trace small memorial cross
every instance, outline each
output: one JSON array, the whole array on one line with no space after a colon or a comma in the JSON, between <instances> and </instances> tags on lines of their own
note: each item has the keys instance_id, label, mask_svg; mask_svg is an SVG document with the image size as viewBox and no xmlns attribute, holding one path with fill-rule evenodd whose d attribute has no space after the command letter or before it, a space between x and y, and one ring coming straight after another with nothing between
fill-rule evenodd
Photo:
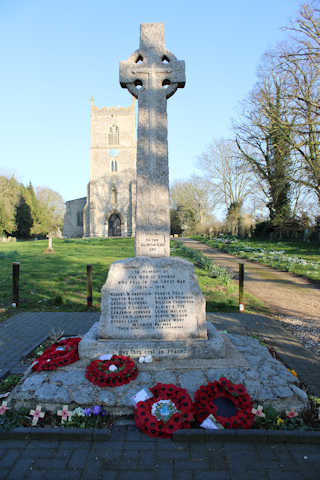
<instances>
[{"instance_id":1,"label":"small memorial cross","mask_svg":"<svg viewBox=\"0 0 320 480\"><path fill-rule=\"evenodd\" d=\"M61 423L63 424L64 422L69 420L72 416L72 412L68 410L68 405L64 405L62 409L57 411L57 415L60 416L61 416Z\"/></svg>"},{"instance_id":2,"label":"small memorial cross","mask_svg":"<svg viewBox=\"0 0 320 480\"><path fill-rule=\"evenodd\" d=\"M29 413L33 418L32 420L32 424L33 426L37 425L39 418L44 418L45 414L46 413L41 411L42 407L39 405L37 405L35 410L31 409Z\"/></svg>"},{"instance_id":3,"label":"small memorial cross","mask_svg":"<svg viewBox=\"0 0 320 480\"><path fill-rule=\"evenodd\" d=\"M170 256L170 243L169 186L167 130L167 99L173 95L178 88L183 88L185 84L185 63L176 59L174 55L165 48L164 37L164 25L160 23L147 23L140 26L140 47L125 61L120 61L120 83L123 88L127 88L132 95L138 99L139 112L138 119L137 176L136 227L136 256L164 257Z\"/></svg>"}]
</instances>

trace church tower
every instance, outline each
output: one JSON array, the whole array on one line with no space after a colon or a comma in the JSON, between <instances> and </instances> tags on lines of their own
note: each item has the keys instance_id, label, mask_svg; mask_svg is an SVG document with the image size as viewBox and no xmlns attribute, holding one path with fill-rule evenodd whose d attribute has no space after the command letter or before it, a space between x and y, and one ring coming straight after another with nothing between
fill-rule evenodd
<instances>
[{"instance_id":1,"label":"church tower","mask_svg":"<svg viewBox=\"0 0 320 480\"><path fill-rule=\"evenodd\" d=\"M98 108L91 97L91 134L90 157L90 179L87 189L87 197L66 202L66 209L64 235L68 237L82 236L87 237L109 237L116 236L129 237L135 235L135 207L136 185L136 121L134 97L130 107L106 107Z\"/></svg>"},{"instance_id":2,"label":"church tower","mask_svg":"<svg viewBox=\"0 0 320 480\"><path fill-rule=\"evenodd\" d=\"M135 192L136 170L136 131L134 98L130 107L105 107L99 108L95 106L92 97L91 102L91 137L90 160L90 181L88 185L88 192L83 221L83 235L93 237L134 236L135 230Z\"/></svg>"}]
</instances>

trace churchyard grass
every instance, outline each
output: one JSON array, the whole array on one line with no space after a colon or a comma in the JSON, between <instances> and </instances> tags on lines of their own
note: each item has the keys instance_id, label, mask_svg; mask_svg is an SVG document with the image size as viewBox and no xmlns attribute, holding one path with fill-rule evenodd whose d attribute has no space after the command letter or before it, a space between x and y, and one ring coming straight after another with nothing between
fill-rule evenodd
<instances>
[{"instance_id":1,"label":"churchyard grass","mask_svg":"<svg viewBox=\"0 0 320 480\"><path fill-rule=\"evenodd\" d=\"M93 264L93 303L92 310L98 311L100 307L100 291L105 281L110 263L134 255L134 248L133 239L123 239L54 239L53 243L54 253L46 254L47 240L0 244L0 319L4 319L15 311L11 306L12 298L12 262L20 262L20 300L19 311L85 311L87 307L86 299L87 293L86 264Z\"/></svg>"},{"instance_id":2,"label":"churchyard grass","mask_svg":"<svg viewBox=\"0 0 320 480\"><path fill-rule=\"evenodd\" d=\"M318 243L290 241L283 241L273 242L266 240L243 240L232 237L218 237L211 239L195 235L192 239L200 241L214 248L218 248L227 253L243 258L261 263L282 271L287 271L307 278L316 282L320 281L320 251Z\"/></svg>"},{"instance_id":3,"label":"churchyard grass","mask_svg":"<svg viewBox=\"0 0 320 480\"><path fill-rule=\"evenodd\" d=\"M114 261L134 256L134 240L127 238L121 239L54 239L53 243L54 253L46 255L47 240L32 241L0 244L0 321L8 317L17 311L87 311L86 297L87 295L86 264L93 264L93 311L100 311L101 289L106 279L109 266ZM198 277L200 286L207 300L207 311L238 311L237 287L235 281L227 285L219 278L212 278L207 271L196 266L196 273ZM12 307L12 262L20 262L20 304L18 310ZM248 311L263 312L264 306L252 297L246 299ZM171 255L177 255L193 260L176 248L173 241Z\"/></svg>"}]
</instances>

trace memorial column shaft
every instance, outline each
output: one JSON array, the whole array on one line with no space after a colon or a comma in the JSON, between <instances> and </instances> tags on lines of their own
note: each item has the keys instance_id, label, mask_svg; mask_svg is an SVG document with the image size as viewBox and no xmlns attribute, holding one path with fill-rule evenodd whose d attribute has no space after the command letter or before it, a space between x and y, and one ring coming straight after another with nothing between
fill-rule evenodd
<instances>
[{"instance_id":1,"label":"memorial column shaft","mask_svg":"<svg viewBox=\"0 0 320 480\"><path fill-rule=\"evenodd\" d=\"M168 159L167 126L166 98L163 92L155 92L152 87L139 94L138 138L137 161L137 194L136 217L136 256L170 256L170 226L169 203L169 182Z\"/></svg>"}]
</instances>

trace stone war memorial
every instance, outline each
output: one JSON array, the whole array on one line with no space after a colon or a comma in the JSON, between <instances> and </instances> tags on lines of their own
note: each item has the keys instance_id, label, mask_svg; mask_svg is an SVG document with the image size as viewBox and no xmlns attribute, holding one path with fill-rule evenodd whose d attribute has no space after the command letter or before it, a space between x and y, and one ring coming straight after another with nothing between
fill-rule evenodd
<instances>
[{"instance_id":1,"label":"stone war memorial","mask_svg":"<svg viewBox=\"0 0 320 480\"><path fill-rule=\"evenodd\" d=\"M271 404L279 410L288 409L301 410L306 405L307 395L296 386L297 379L254 338L219 332L211 321L207 321L206 305L195 275L193 264L185 260L170 256L169 181L167 131L167 102L177 91L185 86L185 63L165 48L164 26L161 22L140 25L140 46L127 60L120 62L120 85L138 100L138 117L136 213L135 257L115 262L110 267L106 282L102 289L101 316L78 344L79 360L54 371L26 372L24 380L11 394L11 400L18 406L24 405L33 408L37 401L51 411L64 405L82 406L103 405L111 415L133 414L132 397L141 389L149 389L159 382L185 388L192 397L199 387L224 377L235 383L242 383L253 400ZM91 362L98 359L108 359L113 355L126 355L136 362L138 374L130 383L114 387L95 385L86 378L86 369ZM139 364L141 357L149 360Z\"/></svg>"}]
</instances>

